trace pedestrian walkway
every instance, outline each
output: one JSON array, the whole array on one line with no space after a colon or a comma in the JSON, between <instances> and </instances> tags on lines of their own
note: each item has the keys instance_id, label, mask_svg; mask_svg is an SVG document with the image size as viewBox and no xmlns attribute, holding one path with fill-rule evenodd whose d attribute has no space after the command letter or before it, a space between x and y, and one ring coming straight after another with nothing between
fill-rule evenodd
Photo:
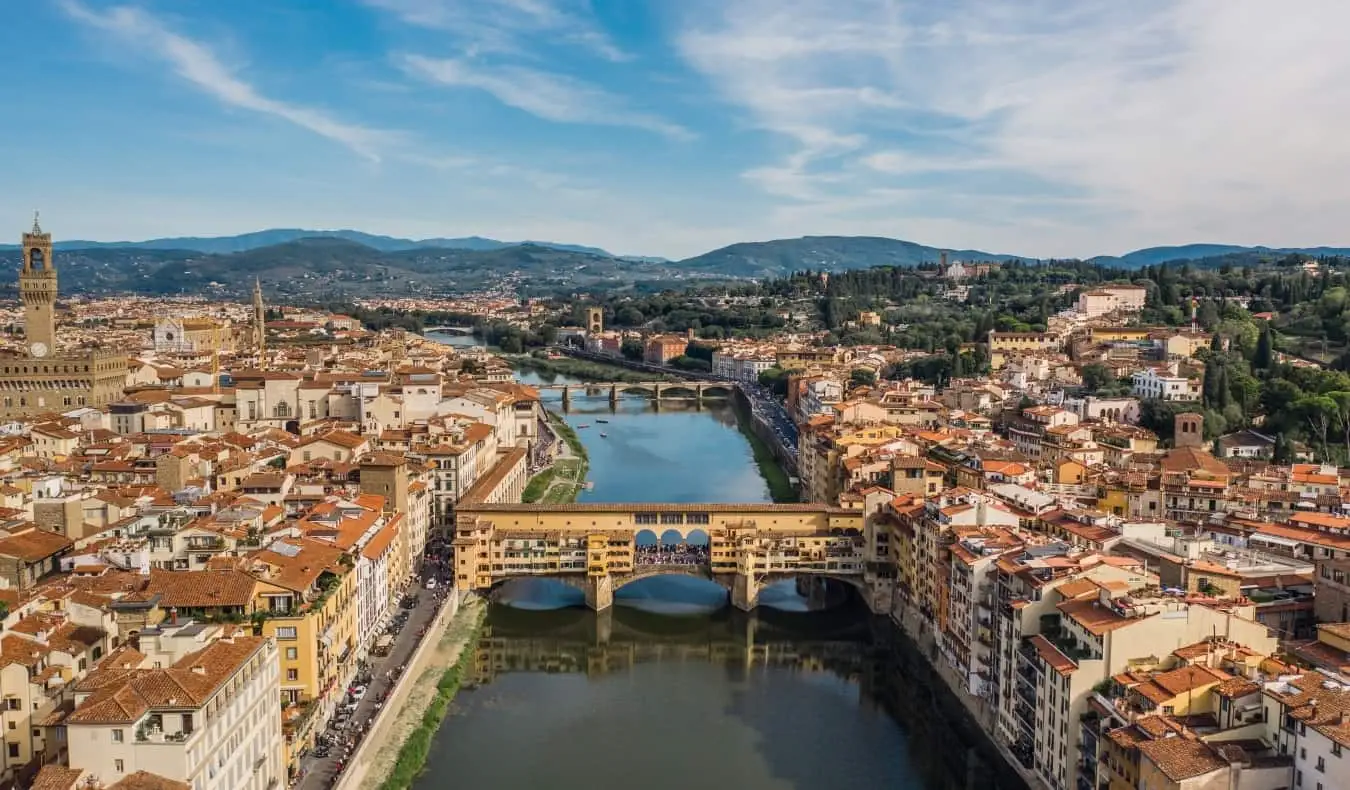
<instances>
[{"instance_id":1,"label":"pedestrian walkway","mask_svg":"<svg viewBox=\"0 0 1350 790\"><path fill-rule=\"evenodd\" d=\"M298 790L326 790L334 785L345 763L346 757L368 733L370 725L385 698L398 680L440 607L445 603L446 589L425 590L420 583L416 591L418 605L409 611L408 620L398 633L388 655L382 658L372 656L364 672L369 673L370 683L344 728L331 725L322 732L329 744L329 754L321 758L312 752L301 759L301 777L298 783L291 783Z\"/></svg>"}]
</instances>

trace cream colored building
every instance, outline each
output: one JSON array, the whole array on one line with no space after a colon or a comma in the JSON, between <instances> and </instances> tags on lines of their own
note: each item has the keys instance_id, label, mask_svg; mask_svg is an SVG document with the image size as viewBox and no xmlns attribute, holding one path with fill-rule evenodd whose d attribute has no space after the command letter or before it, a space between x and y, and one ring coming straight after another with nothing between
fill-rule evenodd
<instances>
[{"instance_id":1,"label":"cream colored building","mask_svg":"<svg viewBox=\"0 0 1350 790\"><path fill-rule=\"evenodd\" d=\"M108 785L140 770L189 784L195 790L263 790L285 782L281 750L277 645L269 638L242 635L232 627L189 622L141 631L140 651L121 652L74 688L75 709L61 722L69 748L69 763Z\"/></svg>"}]
</instances>

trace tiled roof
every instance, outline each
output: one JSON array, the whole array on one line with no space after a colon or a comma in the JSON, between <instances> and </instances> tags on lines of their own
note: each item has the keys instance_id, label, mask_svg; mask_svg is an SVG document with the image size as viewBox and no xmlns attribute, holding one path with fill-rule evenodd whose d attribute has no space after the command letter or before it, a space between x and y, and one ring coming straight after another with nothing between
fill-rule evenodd
<instances>
[{"instance_id":1,"label":"tiled roof","mask_svg":"<svg viewBox=\"0 0 1350 790\"><path fill-rule=\"evenodd\" d=\"M172 571L152 570L146 593L161 595L160 606L195 609L228 606L246 606L251 603L257 582L250 574L234 570L204 570Z\"/></svg>"},{"instance_id":2,"label":"tiled roof","mask_svg":"<svg viewBox=\"0 0 1350 790\"><path fill-rule=\"evenodd\" d=\"M184 782L174 780L145 771L137 771L109 786L108 790L191 790L191 786Z\"/></svg>"},{"instance_id":3,"label":"tiled roof","mask_svg":"<svg viewBox=\"0 0 1350 790\"><path fill-rule=\"evenodd\" d=\"M93 691L65 720L70 725L132 723L154 707L199 707L208 701L224 681L258 650L265 640L261 637L238 637L217 640L198 651L185 656L172 667L166 669L134 670L100 669L78 683L77 691Z\"/></svg>"},{"instance_id":4,"label":"tiled roof","mask_svg":"<svg viewBox=\"0 0 1350 790\"><path fill-rule=\"evenodd\" d=\"M1227 763L1208 744L1182 736L1177 737L1166 737L1140 744L1139 749L1161 771L1176 783L1227 767Z\"/></svg>"}]
</instances>

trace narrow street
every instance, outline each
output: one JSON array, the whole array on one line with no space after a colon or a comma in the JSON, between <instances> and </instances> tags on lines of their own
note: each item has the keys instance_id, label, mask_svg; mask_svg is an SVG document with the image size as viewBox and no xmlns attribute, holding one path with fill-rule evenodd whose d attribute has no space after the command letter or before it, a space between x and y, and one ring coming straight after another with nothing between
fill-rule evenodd
<instances>
[{"instance_id":1,"label":"narrow street","mask_svg":"<svg viewBox=\"0 0 1350 790\"><path fill-rule=\"evenodd\" d=\"M421 639L421 631L432 622L448 590L440 585L435 591L425 589L424 583L420 579L416 588L418 603L415 608L404 610L398 603L391 617L403 610L409 613L408 620L397 634L387 657L371 656L369 660L370 684L344 728L327 727L319 733L326 736L330 744L330 752L327 757L318 757L312 751L301 760L302 776L298 783L291 784L299 790L326 790L332 786L339 773L339 764L345 762L344 742L351 740L353 749L366 735L377 712L380 701L397 681L401 671L409 662ZM347 691L343 689L344 703Z\"/></svg>"}]
</instances>

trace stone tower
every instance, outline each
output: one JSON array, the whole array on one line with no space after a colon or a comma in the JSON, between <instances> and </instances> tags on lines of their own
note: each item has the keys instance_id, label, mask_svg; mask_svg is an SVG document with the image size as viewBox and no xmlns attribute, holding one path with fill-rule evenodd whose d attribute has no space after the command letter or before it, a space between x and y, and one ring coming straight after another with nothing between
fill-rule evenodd
<instances>
[{"instance_id":1,"label":"stone tower","mask_svg":"<svg viewBox=\"0 0 1350 790\"><path fill-rule=\"evenodd\" d=\"M56 336L55 307L58 292L57 275L53 261L51 235L42 231L37 214L35 214L32 230L22 235L22 250L23 262L19 280L19 288L25 315L25 331L28 353L34 357L46 357L54 352Z\"/></svg>"},{"instance_id":2,"label":"stone tower","mask_svg":"<svg viewBox=\"0 0 1350 790\"><path fill-rule=\"evenodd\" d=\"M1174 428L1174 446L1179 448L1184 447L1199 447L1204 445L1203 432L1203 424L1204 418L1202 414L1194 413L1184 413L1175 415Z\"/></svg>"},{"instance_id":3,"label":"stone tower","mask_svg":"<svg viewBox=\"0 0 1350 790\"><path fill-rule=\"evenodd\" d=\"M257 351L259 368L263 367L265 358L265 336L266 312L259 278L255 278L255 287L253 295L253 303L254 343Z\"/></svg>"},{"instance_id":4,"label":"stone tower","mask_svg":"<svg viewBox=\"0 0 1350 790\"><path fill-rule=\"evenodd\" d=\"M587 310L587 332L590 334L599 334L603 332L603 309L599 307L589 307Z\"/></svg>"}]
</instances>

